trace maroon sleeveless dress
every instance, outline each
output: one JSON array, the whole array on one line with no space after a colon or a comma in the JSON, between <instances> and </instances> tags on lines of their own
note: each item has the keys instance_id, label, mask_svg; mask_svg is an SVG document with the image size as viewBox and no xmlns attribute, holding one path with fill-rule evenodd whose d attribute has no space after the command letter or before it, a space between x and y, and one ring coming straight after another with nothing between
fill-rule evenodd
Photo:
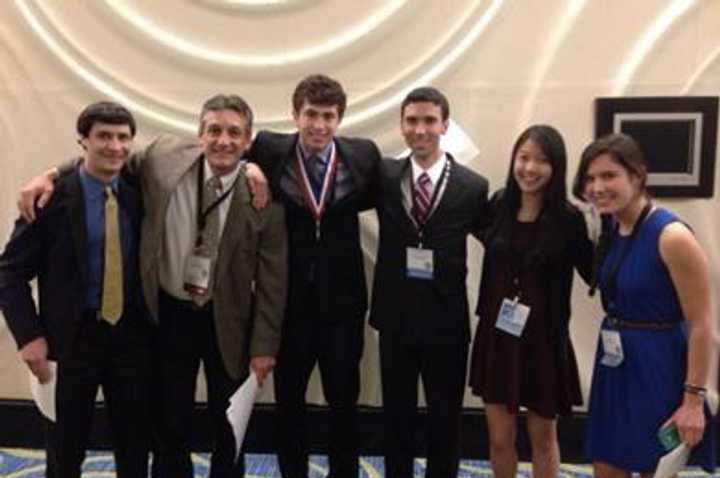
<instances>
[{"instance_id":1,"label":"maroon sleeveless dress","mask_svg":"<svg viewBox=\"0 0 720 478\"><path fill-rule=\"evenodd\" d=\"M478 305L479 319L472 349L469 383L473 393L482 398L485 403L505 405L510 413L517 414L521 405L546 418L554 418L560 414L570 414L572 405L582 405L582 400L576 359L570 339L566 343L566 360L560 361L551 333L553 317L547 315L547 299L544 285L553 278L543 276L541 267L522 267L524 252L529 250L538 237L536 223L525 223L514 221L512 233L511 253L487 257L484 263L483 274L490 273L493 277L482 278L488 285L488 293L483 295ZM514 299L516 293L515 276L518 276L522 294L521 302L532 307L521 337L514 336L495 327L499 309L504 298Z\"/></svg>"}]
</instances>

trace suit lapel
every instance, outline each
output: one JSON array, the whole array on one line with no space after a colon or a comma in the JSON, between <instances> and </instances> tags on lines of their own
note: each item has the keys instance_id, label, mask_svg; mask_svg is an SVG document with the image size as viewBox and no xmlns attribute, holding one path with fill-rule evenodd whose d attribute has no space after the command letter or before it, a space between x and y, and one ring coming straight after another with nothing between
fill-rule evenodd
<instances>
[{"instance_id":1,"label":"suit lapel","mask_svg":"<svg viewBox=\"0 0 720 478\"><path fill-rule=\"evenodd\" d=\"M413 222L405 205L407 201L406 194L410 193L403 190L407 187L407 182L408 174L411 174L411 168L409 156L401 160L396 160L387 170L387 182L388 186L387 193L387 197L384 201L386 209L390 215L394 218L397 224L404 229L407 234L412 235L417 234L417 230Z\"/></svg>"},{"instance_id":2,"label":"suit lapel","mask_svg":"<svg viewBox=\"0 0 720 478\"><path fill-rule=\"evenodd\" d=\"M68 179L67 191L68 211L75 250L78 263L78 271L80 275L82 284L87 284L87 278L88 263L87 258L87 230L85 216L85 206L83 193L77 167L75 171Z\"/></svg>"},{"instance_id":3,"label":"suit lapel","mask_svg":"<svg viewBox=\"0 0 720 478\"><path fill-rule=\"evenodd\" d=\"M131 220L134 232L139 225L139 221L142 205L140 193L137 184L121 175L118 191L118 198L121 205L127 212Z\"/></svg>"},{"instance_id":4,"label":"suit lapel","mask_svg":"<svg viewBox=\"0 0 720 478\"><path fill-rule=\"evenodd\" d=\"M229 255L238 244L241 244L247 239L242 237L242 233L245 229L244 224L250 218L244 217L247 213L254 214L249 205L251 198L246 182L246 178L242 168L237 177L237 181L232 196L230 205L218 247L216 279L225 275L230 264ZM224 259L227 254L228 258Z\"/></svg>"},{"instance_id":5,"label":"suit lapel","mask_svg":"<svg viewBox=\"0 0 720 478\"><path fill-rule=\"evenodd\" d=\"M292 163L296 160L296 146L299 139L299 134L295 133L286 137L285 142L281 147L281 150L285 152L282 158L282 162L279 167L275 169L275 176L274 180L279 184L280 181L284 173L288 168L288 166L292 167ZM297 177L292 179L297 183Z\"/></svg>"},{"instance_id":6,"label":"suit lapel","mask_svg":"<svg viewBox=\"0 0 720 478\"><path fill-rule=\"evenodd\" d=\"M279 147L279 151L282 153L280 163L273 171L273 176L270 180L273 190L281 191L290 201L304 207L303 194L301 190L301 183L297 175L293 162L297 160L296 147L300 135L296 133L285 137ZM287 177L283 177L287 174Z\"/></svg>"},{"instance_id":7,"label":"suit lapel","mask_svg":"<svg viewBox=\"0 0 720 478\"><path fill-rule=\"evenodd\" d=\"M362 185L363 177L358 169L357 162L357 157L351 147L344 141L340 138L335 137L334 140L340 160L348 170L355 186L355 190L360 190Z\"/></svg>"},{"instance_id":8,"label":"suit lapel","mask_svg":"<svg viewBox=\"0 0 720 478\"><path fill-rule=\"evenodd\" d=\"M448 153L446 153L449 164L448 172L444 182L445 182L444 188L439 193L441 195L437 201L437 205L431 213L427 220L426 225L431 226L435 220L436 217L442 217L445 210L451 207L454 201L458 200L461 188L457 181L456 175L457 173L457 166L453 157Z\"/></svg>"},{"instance_id":9,"label":"suit lapel","mask_svg":"<svg viewBox=\"0 0 720 478\"><path fill-rule=\"evenodd\" d=\"M176 190L183 175L189 172L194 173L196 178L198 173L197 168L202 167L202 153L192 154L180 154L172 161L168 161L168 166L163 175L158 178L160 185L159 191L162 208L162 217L165 218L173 195ZM164 218L161 226L157 232L164 230ZM197 200L193 197L193 201ZM162 245L159 242L158 246Z\"/></svg>"},{"instance_id":10,"label":"suit lapel","mask_svg":"<svg viewBox=\"0 0 720 478\"><path fill-rule=\"evenodd\" d=\"M296 150L300 135L296 133L287 137L287 143L281 146L281 151L288 151L283 156L282 163L275 169L274 176L271 180L277 189L281 190L300 206L306 207L305 202L302 182L297 173L294 163L298 159ZM349 145L339 137L333 138L340 164L348 170L355 189L339 198L337 194L338 169L336 169L332 193L329 206L337 207L353 196L353 192L361 191L365 179L359 170L357 163L357 156ZM292 189L289 191L282 188L282 177L289 168L291 174Z\"/></svg>"},{"instance_id":11,"label":"suit lapel","mask_svg":"<svg viewBox=\"0 0 720 478\"><path fill-rule=\"evenodd\" d=\"M363 164L365 157L352 142L348 142L341 137L335 137L334 140L339 158L338 168L335 179L335 188L332 200L333 204L337 206L359 195L363 196L368 188L368 184L371 180L369 164ZM341 181L343 185L342 191L338 189L339 181L341 173L343 175ZM348 176L353 187L347 186Z\"/></svg>"}]
</instances>

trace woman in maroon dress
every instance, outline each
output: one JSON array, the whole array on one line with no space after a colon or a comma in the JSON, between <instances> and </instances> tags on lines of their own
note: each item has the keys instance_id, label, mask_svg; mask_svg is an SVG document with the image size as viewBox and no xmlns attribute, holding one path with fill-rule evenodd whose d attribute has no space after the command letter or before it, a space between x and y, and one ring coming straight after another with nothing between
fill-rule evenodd
<instances>
[{"instance_id":1,"label":"woman in maroon dress","mask_svg":"<svg viewBox=\"0 0 720 478\"><path fill-rule=\"evenodd\" d=\"M566 182L566 151L562 137L553 127L538 124L523 132L514 145L505 189L496 193L491 201L492 221L483 238L485 252L477 313L479 320L473 346L470 381L473 393L483 398L489 431L490 457L494 475L499 478L515 477L518 459L515 446L516 418L520 407L527 407L527 429L532 449L533 477L556 477L560 461L556 430L556 416L571 413L571 407L582 403L576 360L569 336L570 301L574 267L588 282L591 277L593 246L587 236L585 221L581 212L567 201Z\"/></svg>"}]
</instances>

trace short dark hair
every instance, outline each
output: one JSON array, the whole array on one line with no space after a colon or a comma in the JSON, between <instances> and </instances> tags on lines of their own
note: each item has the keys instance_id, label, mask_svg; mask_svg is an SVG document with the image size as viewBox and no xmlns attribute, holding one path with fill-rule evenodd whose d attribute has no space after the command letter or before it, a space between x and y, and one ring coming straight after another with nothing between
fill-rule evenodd
<instances>
[{"instance_id":1,"label":"short dark hair","mask_svg":"<svg viewBox=\"0 0 720 478\"><path fill-rule=\"evenodd\" d=\"M573 183L573 195L579 199L584 200L584 192L587 174L590 164L594 159L603 154L608 154L631 175L637 176L640 180L640 191L646 195L647 167L642 150L639 145L631 136L620 133L613 133L602 137L589 144L584 150Z\"/></svg>"},{"instance_id":2,"label":"short dark hair","mask_svg":"<svg viewBox=\"0 0 720 478\"><path fill-rule=\"evenodd\" d=\"M296 113L300 111L306 100L308 103L326 106L332 106L337 105L338 109L339 118L342 119L347 105L347 98L341 84L337 81L325 75L319 74L313 74L302 79L295 88L292 99L293 108Z\"/></svg>"},{"instance_id":3,"label":"short dark hair","mask_svg":"<svg viewBox=\"0 0 720 478\"><path fill-rule=\"evenodd\" d=\"M241 97L235 94L218 94L205 101L201 110L199 131L201 134L204 126L203 120L206 114L211 111L230 110L234 111L246 119L247 123L248 133L252 133L253 119L253 113L248 103Z\"/></svg>"},{"instance_id":4,"label":"short dark hair","mask_svg":"<svg viewBox=\"0 0 720 478\"><path fill-rule=\"evenodd\" d=\"M91 104L85 107L78 117L76 124L76 132L83 138L87 138L93 126L96 122L100 122L110 124L126 124L130 127L131 134L134 138L136 131L136 123L134 118L128 109L118 103L110 101L99 101Z\"/></svg>"},{"instance_id":5,"label":"short dark hair","mask_svg":"<svg viewBox=\"0 0 720 478\"><path fill-rule=\"evenodd\" d=\"M450 112L449 103L445 95L436 88L432 87L418 87L408 93L402 102L401 107L401 118L404 117L404 112L405 108L408 104L422 102L429 102L440 107L443 121L448 120Z\"/></svg>"}]
</instances>

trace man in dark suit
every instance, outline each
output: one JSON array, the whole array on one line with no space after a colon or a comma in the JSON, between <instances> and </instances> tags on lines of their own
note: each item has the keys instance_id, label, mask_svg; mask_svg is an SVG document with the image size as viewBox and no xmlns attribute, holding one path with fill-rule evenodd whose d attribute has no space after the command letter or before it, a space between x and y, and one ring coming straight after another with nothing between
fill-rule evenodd
<instances>
[{"instance_id":1,"label":"man in dark suit","mask_svg":"<svg viewBox=\"0 0 720 478\"><path fill-rule=\"evenodd\" d=\"M149 422L147 410L148 399L151 326L142 303L137 263L141 213L140 191L133 178L122 173L135 133L135 122L129 111L117 103L99 102L86 107L77 120L77 130L84 153L82 166L76 166L57 183L54 196L32 224L19 219L0 260L0 306L20 351L20 356L41 383L52 379L48 360L56 361L56 424L50 427L47 439L49 476L64 478L79 477L89 436L97 388L102 386L112 431L117 477L137 478L147 475ZM33 301L29 281L38 279L39 311Z\"/></svg>"},{"instance_id":2,"label":"man in dark suit","mask_svg":"<svg viewBox=\"0 0 720 478\"><path fill-rule=\"evenodd\" d=\"M370 322L380 333L380 353L383 403L387 429L385 458L386 476L397 478L413 477L414 442L410 439L416 417L418 378L422 377L428 410L428 443L426 477L449 478L457 475L459 459L459 421L465 381L468 343L470 337L468 304L466 290L466 240L468 234L479 231L485 221L488 184L484 178L459 164L440 148L439 141L448 128L449 108L445 95L433 88L418 88L408 94L401 105L401 130L412 155L401 160L385 159L381 166L379 199L377 207L380 236L373 288Z\"/></svg>"},{"instance_id":3,"label":"man in dark suit","mask_svg":"<svg viewBox=\"0 0 720 478\"><path fill-rule=\"evenodd\" d=\"M358 477L358 450L356 426L356 404L359 393L359 361L362 355L364 319L367 307L367 294L359 236L358 211L370 206L372 180L376 175L380 157L377 147L369 140L335 136L346 106L346 95L338 82L323 75L313 75L301 80L293 93L293 116L298 130L296 134L258 133L249 155L250 159L258 163L268 178L272 192L285 205L289 245L289 293L280 351L274 377L278 422L277 444L280 467L284 478L306 478L308 474L308 455L305 432L305 395L310 375L316 363L319 367L324 394L330 406L329 478Z\"/></svg>"}]
</instances>

